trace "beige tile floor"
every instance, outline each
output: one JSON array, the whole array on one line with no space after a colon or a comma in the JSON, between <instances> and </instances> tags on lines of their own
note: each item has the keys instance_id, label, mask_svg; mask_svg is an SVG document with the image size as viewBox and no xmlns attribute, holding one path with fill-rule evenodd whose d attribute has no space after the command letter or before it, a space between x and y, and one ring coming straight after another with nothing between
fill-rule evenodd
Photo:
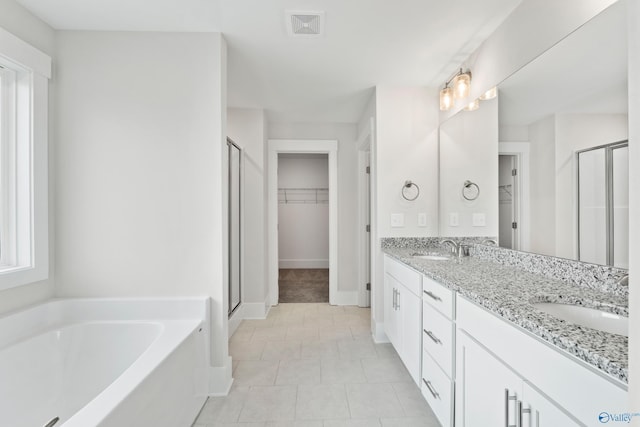
<instances>
[{"instance_id":1,"label":"beige tile floor","mask_svg":"<svg viewBox=\"0 0 640 427\"><path fill-rule=\"evenodd\" d=\"M209 398L193 427L424 427L439 426L438 422L390 344L375 344L370 336L370 309L332 306L325 304L282 304L272 308L266 320L244 320L230 340L230 353L233 358L234 385L227 397Z\"/></svg>"}]
</instances>

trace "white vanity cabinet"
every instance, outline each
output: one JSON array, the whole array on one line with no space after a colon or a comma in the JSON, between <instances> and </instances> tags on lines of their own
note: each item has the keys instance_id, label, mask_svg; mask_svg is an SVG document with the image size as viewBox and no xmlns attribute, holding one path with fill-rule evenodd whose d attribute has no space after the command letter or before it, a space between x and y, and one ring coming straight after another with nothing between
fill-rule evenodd
<instances>
[{"instance_id":1,"label":"white vanity cabinet","mask_svg":"<svg viewBox=\"0 0 640 427\"><path fill-rule=\"evenodd\" d=\"M599 425L598 414L604 411L618 413L626 412L627 393L625 385L596 371L580 361L563 353L463 298L458 296L456 304L457 345L456 354L455 425L460 427L489 426L553 427L562 426Z\"/></svg>"},{"instance_id":2,"label":"white vanity cabinet","mask_svg":"<svg viewBox=\"0 0 640 427\"><path fill-rule=\"evenodd\" d=\"M402 263L385 256L384 267L385 271L384 286L384 299L385 333L393 345L414 381L419 384L420 380L422 343L421 338L422 312L422 301L420 296L422 291L422 275Z\"/></svg>"},{"instance_id":3,"label":"white vanity cabinet","mask_svg":"<svg viewBox=\"0 0 640 427\"><path fill-rule=\"evenodd\" d=\"M451 426L453 421L455 340L455 320L454 292L429 278L423 276L423 306L422 337L423 347L421 392L443 426Z\"/></svg>"},{"instance_id":4,"label":"white vanity cabinet","mask_svg":"<svg viewBox=\"0 0 640 427\"><path fill-rule=\"evenodd\" d=\"M458 336L458 371L456 397L458 415L456 421L456 426L474 427L495 426L541 427L571 427L580 425L553 402L545 397L509 367L503 363L490 352L462 330Z\"/></svg>"}]
</instances>

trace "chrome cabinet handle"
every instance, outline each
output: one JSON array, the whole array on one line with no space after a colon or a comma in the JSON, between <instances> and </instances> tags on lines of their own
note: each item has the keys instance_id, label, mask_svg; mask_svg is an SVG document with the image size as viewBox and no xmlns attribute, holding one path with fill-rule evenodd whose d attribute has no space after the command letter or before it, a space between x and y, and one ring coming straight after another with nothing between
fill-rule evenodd
<instances>
[{"instance_id":1,"label":"chrome cabinet handle","mask_svg":"<svg viewBox=\"0 0 640 427\"><path fill-rule=\"evenodd\" d=\"M399 310L400 310L400 291L397 291L397 296L396 309Z\"/></svg>"},{"instance_id":2,"label":"chrome cabinet handle","mask_svg":"<svg viewBox=\"0 0 640 427\"><path fill-rule=\"evenodd\" d=\"M426 329L423 329L424 333L430 337L436 344L442 344L442 341L435 336L431 331L427 331Z\"/></svg>"},{"instance_id":3,"label":"chrome cabinet handle","mask_svg":"<svg viewBox=\"0 0 640 427\"><path fill-rule=\"evenodd\" d=\"M394 287L393 292L393 298L392 307L394 310L395 312L396 304L396 290Z\"/></svg>"},{"instance_id":4,"label":"chrome cabinet handle","mask_svg":"<svg viewBox=\"0 0 640 427\"><path fill-rule=\"evenodd\" d=\"M439 393L434 389L430 381L428 381L423 378L422 380L434 398L439 399L440 399Z\"/></svg>"},{"instance_id":5,"label":"chrome cabinet handle","mask_svg":"<svg viewBox=\"0 0 640 427\"><path fill-rule=\"evenodd\" d=\"M517 404L517 416L516 427L521 427L524 425L523 422L523 414L526 413L530 415L531 415L532 411L531 408L527 408L523 409L522 407L523 405L522 401L518 401Z\"/></svg>"},{"instance_id":6,"label":"chrome cabinet handle","mask_svg":"<svg viewBox=\"0 0 640 427\"><path fill-rule=\"evenodd\" d=\"M442 299L436 295L429 291L424 290L423 292L427 295L433 299L437 301L442 301Z\"/></svg>"},{"instance_id":7,"label":"chrome cabinet handle","mask_svg":"<svg viewBox=\"0 0 640 427\"><path fill-rule=\"evenodd\" d=\"M505 427L519 427L515 424L509 424L509 407L510 401L517 401L517 397L516 395L512 396L509 395L509 391L506 387L505 390ZM516 424L518 421L516 416L516 418Z\"/></svg>"}]
</instances>

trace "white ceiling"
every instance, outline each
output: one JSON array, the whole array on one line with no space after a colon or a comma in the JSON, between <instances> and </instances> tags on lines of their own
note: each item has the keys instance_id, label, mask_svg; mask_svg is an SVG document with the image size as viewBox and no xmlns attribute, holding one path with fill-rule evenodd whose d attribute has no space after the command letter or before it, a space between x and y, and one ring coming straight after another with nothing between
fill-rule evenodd
<instances>
[{"instance_id":1,"label":"white ceiling","mask_svg":"<svg viewBox=\"0 0 640 427\"><path fill-rule=\"evenodd\" d=\"M228 106L264 108L271 122L357 122L375 85L407 85L440 86L518 4L522 0L322 0L16 0L56 29L152 31L222 31L228 43ZM325 35L315 38L293 38L288 36L285 25L285 10L325 11Z\"/></svg>"},{"instance_id":2,"label":"white ceiling","mask_svg":"<svg viewBox=\"0 0 640 427\"><path fill-rule=\"evenodd\" d=\"M505 126L526 126L554 113L626 113L628 108L627 91L627 36L625 7L624 2L618 2L600 14L499 85L500 125Z\"/></svg>"}]
</instances>

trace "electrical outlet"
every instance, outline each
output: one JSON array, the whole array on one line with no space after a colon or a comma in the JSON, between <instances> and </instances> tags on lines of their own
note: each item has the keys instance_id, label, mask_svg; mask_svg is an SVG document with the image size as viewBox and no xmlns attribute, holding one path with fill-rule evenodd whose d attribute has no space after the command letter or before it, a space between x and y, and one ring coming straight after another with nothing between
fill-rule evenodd
<instances>
[{"instance_id":1,"label":"electrical outlet","mask_svg":"<svg viewBox=\"0 0 640 427\"><path fill-rule=\"evenodd\" d=\"M425 213L420 213L419 212L417 222L418 220L418 226L421 227L428 227L427 216L427 214Z\"/></svg>"},{"instance_id":2,"label":"electrical outlet","mask_svg":"<svg viewBox=\"0 0 640 427\"><path fill-rule=\"evenodd\" d=\"M486 226L486 215L483 213L474 213L472 216L472 225L475 227L482 227Z\"/></svg>"},{"instance_id":3,"label":"electrical outlet","mask_svg":"<svg viewBox=\"0 0 640 427\"><path fill-rule=\"evenodd\" d=\"M459 225L459 214L456 212L449 214L449 226L454 227L458 227Z\"/></svg>"},{"instance_id":4,"label":"electrical outlet","mask_svg":"<svg viewBox=\"0 0 640 427\"><path fill-rule=\"evenodd\" d=\"M395 213L391 214L391 227L404 227L404 214L402 213Z\"/></svg>"}]
</instances>

